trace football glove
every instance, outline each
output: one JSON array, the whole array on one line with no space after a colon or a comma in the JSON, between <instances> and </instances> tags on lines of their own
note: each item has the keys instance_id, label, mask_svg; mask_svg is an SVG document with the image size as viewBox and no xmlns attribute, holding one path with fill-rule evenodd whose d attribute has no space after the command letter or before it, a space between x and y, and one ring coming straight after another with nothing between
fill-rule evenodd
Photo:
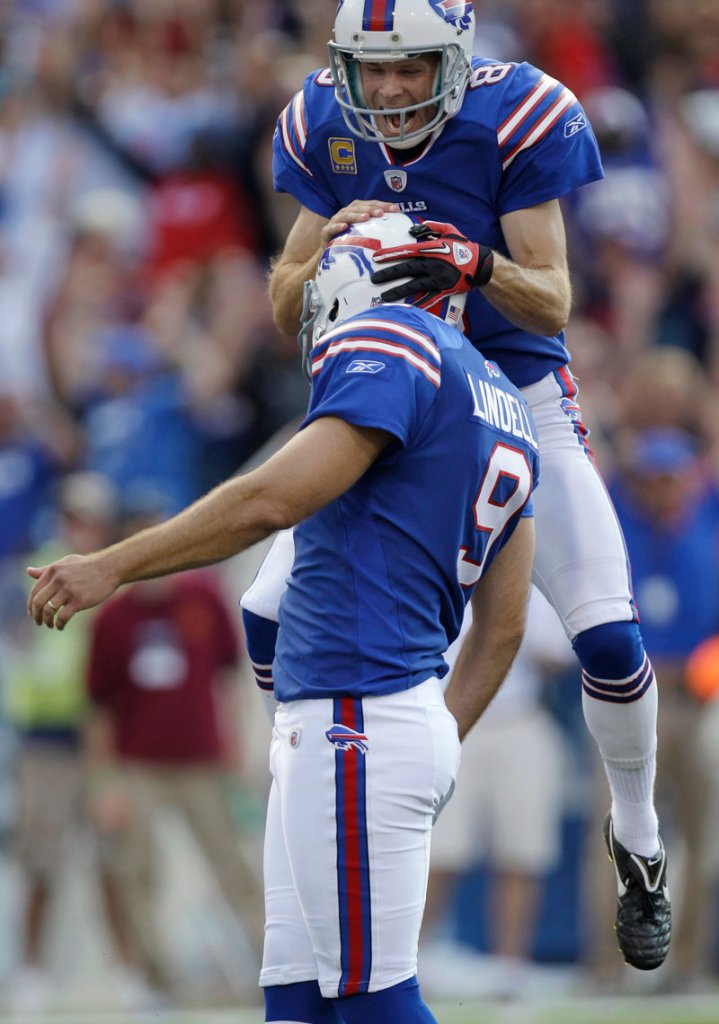
<instances>
[{"instance_id":1,"label":"football glove","mask_svg":"<svg viewBox=\"0 0 719 1024\"><path fill-rule=\"evenodd\" d=\"M373 272L370 278L374 284L381 284L409 277L408 281L381 293L382 301L393 302L417 295L422 299L426 293L434 298L440 295L466 292L489 283L493 269L493 252L491 248L471 241L464 236L452 224L430 221L410 227L410 233L417 239L416 243L379 249L372 255L375 263L392 263Z\"/></svg>"}]
</instances>

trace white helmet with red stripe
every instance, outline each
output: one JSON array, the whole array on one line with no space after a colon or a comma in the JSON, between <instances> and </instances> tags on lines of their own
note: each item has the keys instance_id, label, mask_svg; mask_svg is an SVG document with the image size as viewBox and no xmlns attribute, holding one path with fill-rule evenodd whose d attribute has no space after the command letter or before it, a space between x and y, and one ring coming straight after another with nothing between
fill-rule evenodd
<instances>
[{"instance_id":1,"label":"white helmet with red stripe","mask_svg":"<svg viewBox=\"0 0 719 1024\"><path fill-rule=\"evenodd\" d=\"M337 99L348 127L355 135L371 141L384 142L400 149L417 144L455 114L460 108L469 79L474 32L474 16L471 0L340 0L335 19L332 40L328 43L330 65ZM382 62L403 60L436 52L439 57L432 96L424 101L392 110L400 119L399 132L390 136L382 132L378 119L384 111L368 107L363 96L362 81L357 62ZM415 129L411 128L412 114L428 107L432 113L426 123Z\"/></svg>"},{"instance_id":2,"label":"white helmet with red stripe","mask_svg":"<svg viewBox=\"0 0 719 1024\"><path fill-rule=\"evenodd\" d=\"M334 238L322 255L314 279L305 283L304 302L298 339L303 355L303 366L308 376L310 350L324 335L350 317L384 304L381 295L389 287L396 287L406 279L393 280L391 285L371 283L371 274L376 268L373 263L373 254L377 249L417 243L410 230L418 221L403 213L389 213L352 225L347 233ZM425 294L420 307L455 327L461 327L466 297L465 293L434 300ZM396 304L416 305L414 299L410 297Z\"/></svg>"}]
</instances>

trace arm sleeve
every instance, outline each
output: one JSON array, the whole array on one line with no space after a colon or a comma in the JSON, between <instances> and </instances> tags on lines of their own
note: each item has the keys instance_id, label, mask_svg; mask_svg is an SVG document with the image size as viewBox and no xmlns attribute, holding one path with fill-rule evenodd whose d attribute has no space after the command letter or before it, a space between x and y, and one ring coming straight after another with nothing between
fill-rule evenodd
<instances>
[{"instance_id":1,"label":"arm sleeve","mask_svg":"<svg viewBox=\"0 0 719 1024\"><path fill-rule=\"evenodd\" d=\"M528 64L521 64L508 82L498 116L497 140L502 168L502 176L497 203L500 215L533 206L562 196L580 186L602 178L603 174L598 144L584 111L572 92L554 79Z\"/></svg>"},{"instance_id":2,"label":"arm sleeve","mask_svg":"<svg viewBox=\"0 0 719 1024\"><path fill-rule=\"evenodd\" d=\"M308 139L312 124L313 83L316 76L316 71L306 79L303 89L298 92L279 115L273 137L273 186L276 192L286 192L292 195L305 207L321 216L330 218L337 208L332 192L323 178L316 162L311 160L308 148Z\"/></svg>"},{"instance_id":3,"label":"arm sleeve","mask_svg":"<svg viewBox=\"0 0 719 1024\"><path fill-rule=\"evenodd\" d=\"M441 382L441 358L435 348L435 355L407 336L397 332L399 326L374 319L367 322L356 320L337 331L331 332L331 340L322 342L312 353L312 393L308 414L303 423L303 427L323 416L335 416L355 425L385 430L393 435L404 448L408 447L435 398Z\"/></svg>"}]
</instances>

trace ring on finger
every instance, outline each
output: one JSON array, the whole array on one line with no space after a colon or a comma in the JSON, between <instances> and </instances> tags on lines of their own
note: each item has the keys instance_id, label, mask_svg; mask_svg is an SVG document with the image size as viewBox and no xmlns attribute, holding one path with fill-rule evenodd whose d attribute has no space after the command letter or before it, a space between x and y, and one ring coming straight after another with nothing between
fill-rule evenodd
<instances>
[{"instance_id":1,"label":"ring on finger","mask_svg":"<svg viewBox=\"0 0 719 1024\"><path fill-rule=\"evenodd\" d=\"M56 613L58 610L51 600L48 600L46 603L53 613Z\"/></svg>"}]
</instances>

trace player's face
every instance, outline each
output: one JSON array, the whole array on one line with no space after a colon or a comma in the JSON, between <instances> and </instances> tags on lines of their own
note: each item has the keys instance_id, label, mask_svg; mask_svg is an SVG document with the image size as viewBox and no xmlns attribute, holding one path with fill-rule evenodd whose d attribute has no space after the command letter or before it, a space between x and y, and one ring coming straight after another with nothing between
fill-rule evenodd
<instances>
[{"instance_id":1,"label":"player's face","mask_svg":"<svg viewBox=\"0 0 719 1024\"><path fill-rule=\"evenodd\" d=\"M363 96L367 107L389 111L421 103L433 96L435 76L439 59L438 54L427 54L414 58L388 62L360 62ZM436 111L431 105L408 115L405 121L405 132L415 131L425 126ZM389 113L378 118L378 129L388 138L400 135L400 116Z\"/></svg>"}]
</instances>

